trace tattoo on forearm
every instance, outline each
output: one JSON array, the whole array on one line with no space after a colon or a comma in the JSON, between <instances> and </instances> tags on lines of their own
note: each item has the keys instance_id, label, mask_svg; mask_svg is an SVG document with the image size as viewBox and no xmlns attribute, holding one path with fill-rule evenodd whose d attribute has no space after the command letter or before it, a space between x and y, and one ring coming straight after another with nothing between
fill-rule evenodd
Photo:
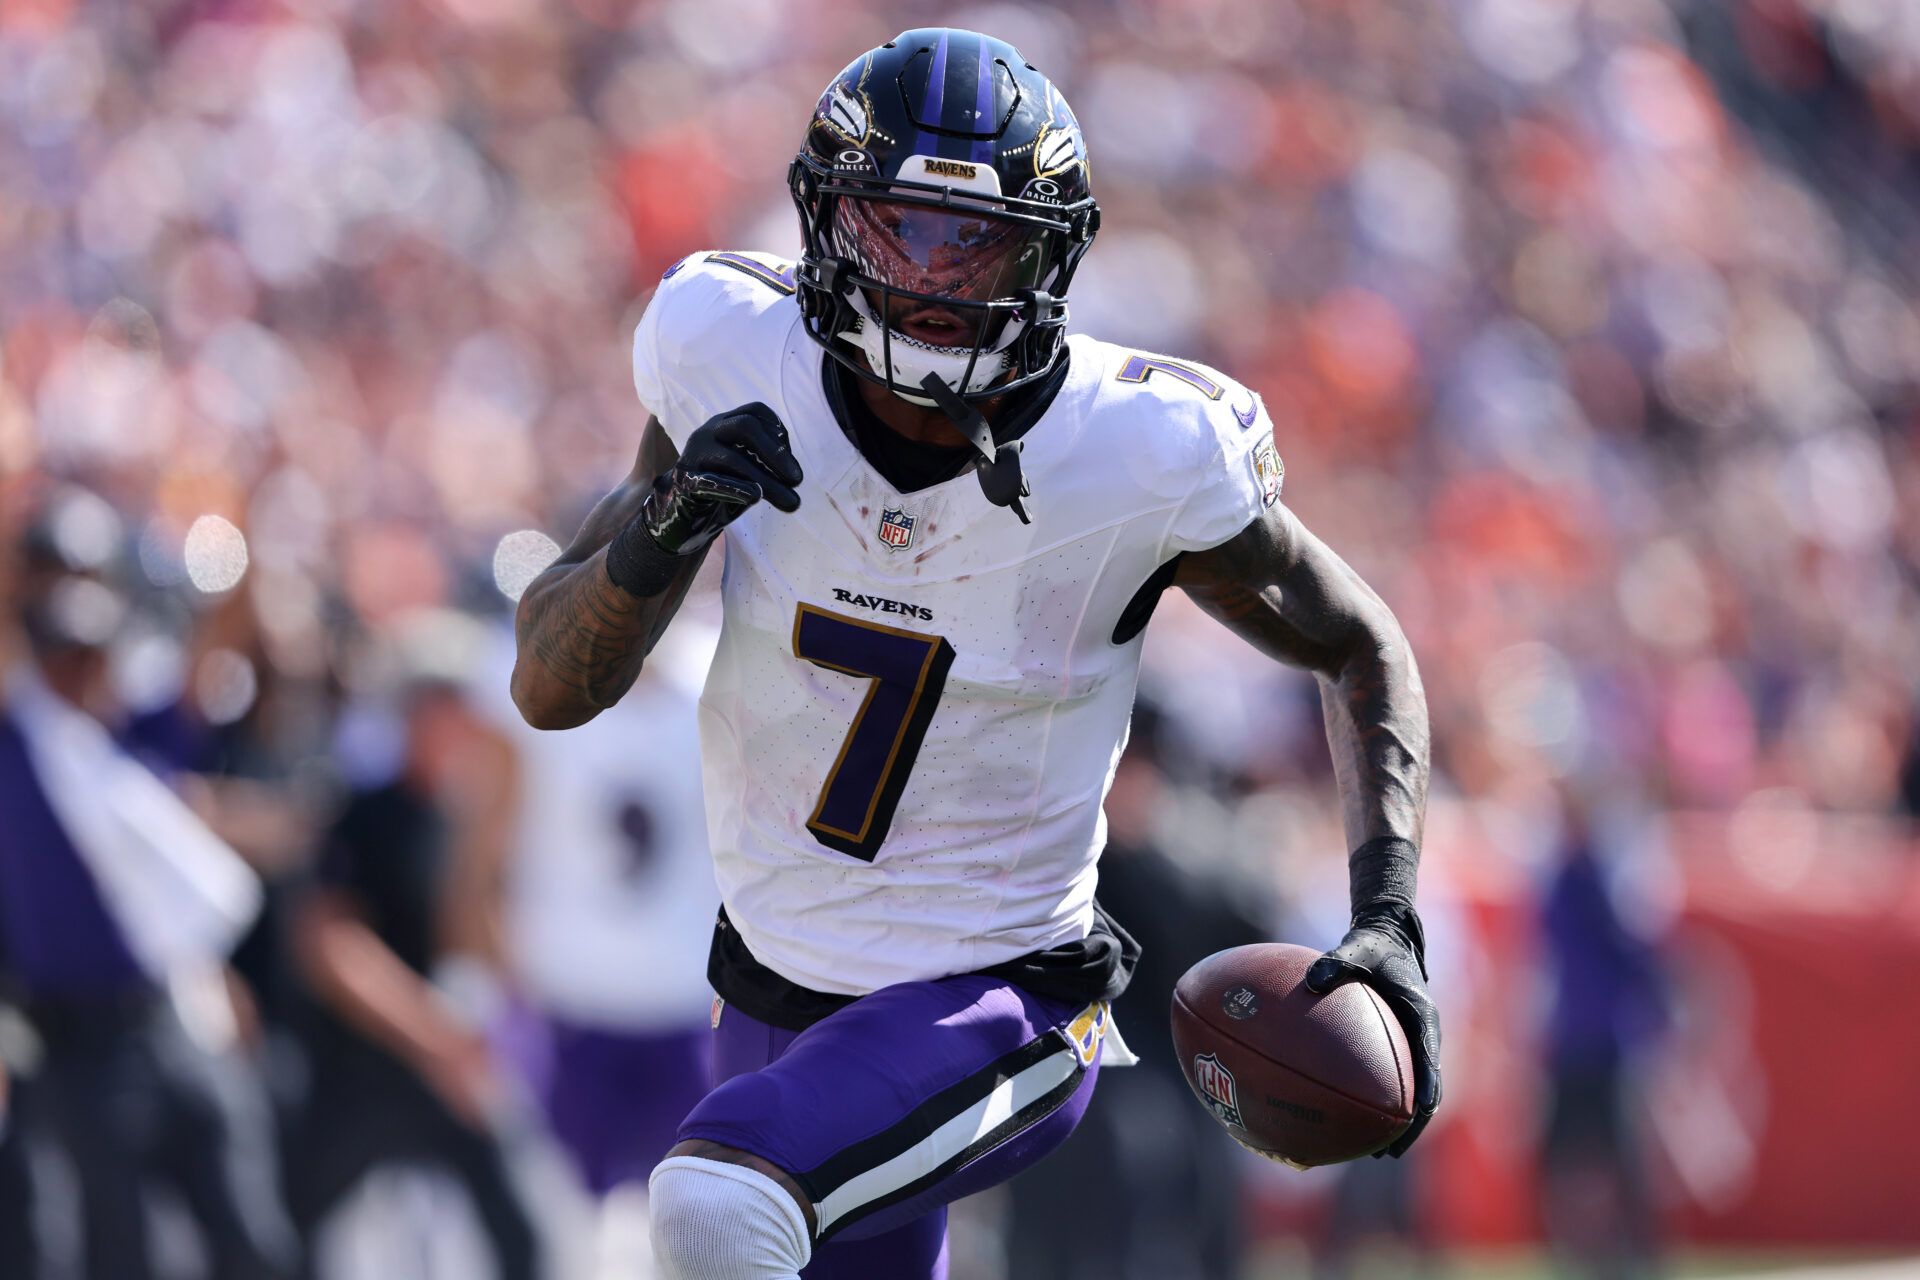
<instances>
[{"instance_id":1,"label":"tattoo on forearm","mask_svg":"<svg viewBox=\"0 0 1920 1280\"><path fill-rule=\"evenodd\" d=\"M691 555L670 588L658 597L637 598L614 584L605 572L604 549L638 511L653 479L677 460L670 441L656 423L649 424L633 473L590 512L572 546L523 593L516 617L518 659L514 677L515 697L530 719L551 719L561 723L582 721L617 702L633 684L646 657L677 610L705 555Z\"/></svg>"},{"instance_id":2,"label":"tattoo on forearm","mask_svg":"<svg viewBox=\"0 0 1920 1280\"><path fill-rule=\"evenodd\" d=\"M1400 836L1418 842L1423 825L1430 756L1427 708L1418 670L1404 636L1387 607L1357 574L1279 506L1265 519L1216 549L1186 558L1177 580L1204 609L1271 657L1313 671L1319 679L1328 740L1342 797L1345 832L1353 846L1378 836Z\"/></svg>"},{"instance_id":3,"label":"tattoo on forearm","mask_svg":"<svg viewBox=\"0 0 1920 1280\"><path fill-rule=\"evenodd\" d=\"M646 630L639 625L643 602L614 585L597 558L573 568L530 608L522 610L520 641L551 677L598 708L610 707L625 693L637 676L644 654L639 643Z\"/></svg>"}]
</instances>

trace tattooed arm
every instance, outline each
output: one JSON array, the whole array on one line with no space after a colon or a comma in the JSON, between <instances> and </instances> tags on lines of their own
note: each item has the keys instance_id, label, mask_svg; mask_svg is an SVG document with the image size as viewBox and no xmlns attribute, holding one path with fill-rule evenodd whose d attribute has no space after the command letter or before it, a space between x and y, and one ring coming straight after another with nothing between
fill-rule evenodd
<instances>
[{"instance_id":1,"label":"tattooed arm","mask_svg":"<svg viewBox=\"0 0 1920 1280\"><path fill-rule=\"evenodd\" d=\"M704 557L705 546L683 557L685 563L667 590L657 595L638 598L613 582L605 565L609 544L638 513L655 480L679 460L674 444L656 418L648 421L633 469L625 479L593 508L570 547L524 591L516 614L517 658L512 678L512 696L523 717L536 728L559 729L583 724L620 699L637 677L643 662L677 610Z\"/></svg>"},{"instance_id":2,"label":"tattooed arm","mask_svg":"<svg viewBox=\"0 0 1920 1280\"><path fill-rule=\"evenodd\" d=\"M633 472L589 516L573 545L523 593L517 620L518 651L512 686L515 702L528 722L539 728L568 728L589 720L624 695L681 602L709 546L727 524L763 499L780 512L797 511L803 474L783 425L770 407L756 401L717 414L688 434L680 452L656 417L648 422Z\"/></svg>"},{"instance_id":3,"label":"tattooed arm","mask_svg":"<svg viewBox=\"0 0 1920 1280\"><path fill-rule=\"evenodd\" d=\"M1313 672L1318 679L1350 848L1380 837L1400 837L1417 846L1421 838L1429 767L1429 727L1424 692L1410 647L1388 607L1345 562L1279 503L1221 547L1183 557L1174 580L1208 612L1269 656Z\"/></svg>"},{"instance_id":4,"label":"tattooed arm","mask_svg":"<svg viewBox=\"0 0 1920 1280\"><path fill-rule=\"evenodd\" d=\"M1413 1053L1414 1119L1380 1154L1402 1156L1423 1131L1440 1102L1440 1021L1426 984L1424 930L1414 903L1429 765L1429 728L1424 693L1407 640L1387 607L1354 571L1281 505L1276 505L1226 544L1181 560L1174 579L1210 613L1270 656L1316 673L1343 805L1352 917L1343 941L1308 967L1307 988L1322 995L1347 982L1364 982L1380 994L1399 1019Z\"/></svg>"}]
</instances>

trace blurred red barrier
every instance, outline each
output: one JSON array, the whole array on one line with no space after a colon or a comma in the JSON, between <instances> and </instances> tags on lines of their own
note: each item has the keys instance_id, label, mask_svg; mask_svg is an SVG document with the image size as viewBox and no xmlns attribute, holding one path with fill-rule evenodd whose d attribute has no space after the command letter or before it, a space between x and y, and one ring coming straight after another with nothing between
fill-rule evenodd
<instances>
[{"instance_id":1,"label":"blurred red barrier","mask_svg":"<svg viewBox=\"0 0 1920 1280\"><path fill-rule=\"evenodd\" d=\"M1670 1240L1720 1245L1920 1246L1920 1104L1920 845L1884 822L1793 814L1763 820L1682 815L1669 824L1675 859L1684 874L1685 900L1666 947L1674 994L1673 1026L1645 1072L1645 1146ZM1465 912L1477 953L1466 1007L1450 1007L1446 1120L1423 1142L1417 1171L1424 1219L1440 1247L1506 1245L1540 1239L1537 1156L1543 1086L1532 1021L1539 1007L1533 924L1524 875L1476 878ZM1270 1183L1260 1199L1261 1228L1270 1233L1316 1230L1322 1204Z\"/></svg>"},{"instance_id":2,"label":"blurred red barrier","mask_svg":"<svg viewBox=\"0 0 1920 1280\"><path fill-rule=\"evenodd\" d=\"M1706 1038L1683 1028L1678 1064L1694 1064L1736 1104L1724 1118L1752 1147L1750 1164L1723 1185L1690 1186L1682 1175L1676 1227L1687 1238L1713 1242L1908 1245L1920 1242L1920 1176L1914 1157L1920 1138L1920 849L1881 822L1788 815L1677 824L1688 873L1688 908L1678 954L1705 957L1709 989L1691 989ZM1670 1106L1686 1103L1678 1075L1662 1092ZM1666 1154L1683 1168L1689 1153L1682 1147ZM1752 1081L1734 1080L1732 1070L1753 1071Z\"/></svg>"}]
</instances>

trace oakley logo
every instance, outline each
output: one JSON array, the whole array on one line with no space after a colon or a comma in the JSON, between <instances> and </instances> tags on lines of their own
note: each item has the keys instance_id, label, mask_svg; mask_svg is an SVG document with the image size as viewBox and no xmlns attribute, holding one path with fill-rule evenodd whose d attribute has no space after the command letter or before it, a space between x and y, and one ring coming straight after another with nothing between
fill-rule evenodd
<instances>
[{"instance_id":1,"label":"oakley logo","mask_svg":"<svg viewBox=\"0 0 1920 1280\"><path fill-rule=\"evenodd\" d=\"M836 163L845 166L863 166L869 161L865 152L858 150L848 149L840 151L836 157Z\"/></svg>"},{"instance_id":2,"label":"oakley logo","mask_svg":"<svg viewBox=\"0 0 1920 1280\"><path fill-rule=\"evenodd\" d=\"M1059 199L1061 192L1060 185L1050 179L1039 179L1029 184L1028 192L1031 197L1042 200L1054 201Z\"/></svg>"},{"instance_id":3,"label":"oakley logo","mask_svg":"<svg viewBox=\"0 0 1920 1280\"><path fill-rule=\"evenodd\" d=\"M927 158L924 162L924 172L930 175L968 179L976 178L979 168L974 164L935 158Z\"/></svg>"}]
</instances>

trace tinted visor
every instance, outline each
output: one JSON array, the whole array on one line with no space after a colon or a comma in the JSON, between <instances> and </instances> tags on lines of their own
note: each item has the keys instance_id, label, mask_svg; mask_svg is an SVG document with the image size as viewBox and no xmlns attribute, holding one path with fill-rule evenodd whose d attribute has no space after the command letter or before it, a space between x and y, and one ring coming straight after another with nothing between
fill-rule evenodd
<instances>
[{"instance_id":1,"label":"tinted visor","mask_svg":"<svg viewBox=\"0 0 1920 1280\"><path fill-rule=\"evenodd\" d=\"M1046 230L1017 223L984 211L932 207L848 196L835 203L832 234L837 253L854 261L858 272L897 290L965 301L989 301L1038 285L1046 260Z\"/></svg>"}]
</instances>

